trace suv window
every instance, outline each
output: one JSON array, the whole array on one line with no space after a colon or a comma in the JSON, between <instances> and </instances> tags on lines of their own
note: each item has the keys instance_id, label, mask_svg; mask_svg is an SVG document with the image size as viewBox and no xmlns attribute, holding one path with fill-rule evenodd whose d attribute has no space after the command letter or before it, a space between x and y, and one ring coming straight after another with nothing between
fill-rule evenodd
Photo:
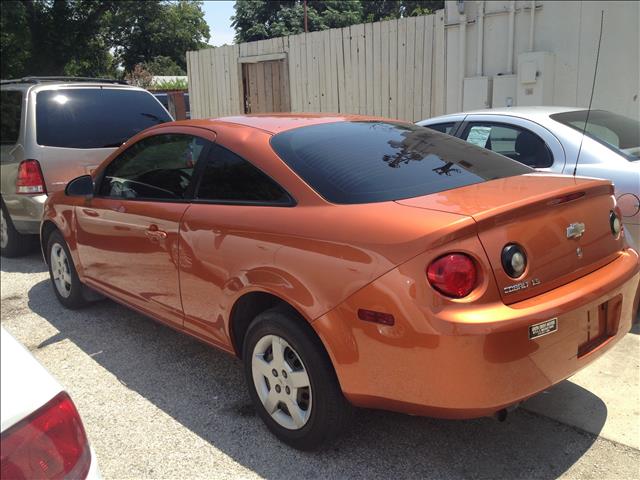
<instances>
[{"instance_id":1,"label":"suv window","mask_svg":"<svg viewBox=\"0 0 640 480\"><path fill-rule=\"evenodd\" d=\"M115 159L106 168L100 186L99 192L101 196L129 199L156 199L167 200L184 199L191 182L195 165L207 141L203 139L187 135L173 134L166 134L149 137L137 142Z\"/></svg>"},{"instance_id":2,"label":"suv window","mask_svg":"<svg viewBox=\"0 0 640 480\"><path fill-rule=\"evenodd\" d=\"M470 123L461 137L474 145L489 149L533 168L546 168L553 165L553 157L545 142L537 135L526 129L507 124L479 123Z\"/></svg>"},{"instance_id":3,"label":"suv window","mask_svg":"<svg viewBox=\"0 0 640 480\"><path fill-rule=\"evenodd\" d=\"M117 147L139 132L149 127L172 120L156 99L150 94L144 91L112 88L66 88L57 90L45 90L37 93L36 116L36 124L37 144L45 146L87 149Z\"/></svg>"},{"instance_id":4,"label":"suv window","mask_svg":"<svg viewBox=\"0 0 640 480\"><path fill-rule=\"evenodd\" d=\"M277 183L256 167L236 154L218 145L212 145L200 182L197 195L197 199L216 201L223 203L231 202L250 203L291 204L291 198Z\"/></svg>"},{"instance_id":5,"label":"suv window","mask_svg":"<svg viewBox=\"0 0 640 480\"><path fill-rule=\"evenodd\" d=\"M480 149L461 140L424 127L410 124L374 121L370 122L355 121L351 122L338 122L297 128L277 134L271 138L271 145L284 162L323 197L333 203L348 204L389 201L425 195L489 180L530 173L531 169L484 149Z\"/></svg>"},{"instance_id":6,"label":"suv window","mask_svg":"<svg viewBox=\"0 0 640 480\"><path fill-rule=\"evenodd\" d=\"M22 92L18 91L2 91L0 99L1 119L1 125L0 138L2 144L13 144L17 143L19 137L22 107Z\"/></svg>"}]
</instances>

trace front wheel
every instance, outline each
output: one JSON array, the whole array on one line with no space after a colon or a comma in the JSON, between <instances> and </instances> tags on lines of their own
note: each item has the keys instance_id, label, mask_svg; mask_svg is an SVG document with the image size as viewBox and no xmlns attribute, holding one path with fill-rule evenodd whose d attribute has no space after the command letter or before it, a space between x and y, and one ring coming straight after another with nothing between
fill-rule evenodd
<instances>
[{"instance_id":1,"label":"front wheel","mask_svg":"<svg viewBox=\"0 0 640 480\"><path fill-rule=\"evenodd\" d=\"M280 440L297 449L309 450L324 446L338 435L348 422L352 409L344 397L329 359L320 342L305 321L279 309L272 309L257 316L248 329L244 342L243 357L249 392L259 414L267 426Z\"/></svg>"},{"instance_id":2,"label":"front wheel","mask_svg":"<svg viewBox=\"0 0 640 480\"><path fill-rule=\"evenodd\" d=\"M70 309L77 309L85 306L89 303L83 294L84 286L80 281L67 245L64 239L58 231L52 233L49 239L47 249L47 254L50 277L53 287L54 292L61 304Z\"/></svg>"}]
</instances>

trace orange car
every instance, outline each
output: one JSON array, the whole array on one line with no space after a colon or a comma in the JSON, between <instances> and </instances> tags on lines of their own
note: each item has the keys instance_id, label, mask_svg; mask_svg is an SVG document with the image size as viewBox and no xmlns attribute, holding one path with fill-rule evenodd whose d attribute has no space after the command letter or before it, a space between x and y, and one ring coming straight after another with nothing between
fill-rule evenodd
<instances>
[{"instance_id":1,"label":"orange car","mask_svg":"<svg viewBox=\"0 0 640 480\"><path fill-rule=\"evenodd\" d=\"M97 292L243 359L250 394L263 421L282 441L301 449L311 449L333 438L347 421L352 405L450 418L505 415L506 409L575 373L613 346L630 328L640 280L638 253L626 245L611 183L607 181L542 174L507 158L449 136L411 124L369 117L302 115L273 115L185 121L159 125L138 134L102 163L93 176L78 177L47 201L40 237L57 298L70 309L82 306Z\"/></svg>"}]
</instances>

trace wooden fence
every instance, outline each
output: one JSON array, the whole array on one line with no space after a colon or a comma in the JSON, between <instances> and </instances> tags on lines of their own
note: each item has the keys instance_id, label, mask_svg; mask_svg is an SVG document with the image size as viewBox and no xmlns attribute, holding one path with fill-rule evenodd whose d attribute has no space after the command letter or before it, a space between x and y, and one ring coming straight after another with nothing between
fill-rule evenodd
<instances>
[{"instance_id":1,"label":"wooden fence","mask_svg":"<svg viewBox=\"0 0 640 480\"><path fill-rule=\"evenodd\" d=\"M444 9L433 15L372 23L260 41L187 52L187 60L192 118L203 118L237 114L275 111L310 112L332 112L377 115L415 121L445 112L445 44Z\"/></svg>"}]
</instances>

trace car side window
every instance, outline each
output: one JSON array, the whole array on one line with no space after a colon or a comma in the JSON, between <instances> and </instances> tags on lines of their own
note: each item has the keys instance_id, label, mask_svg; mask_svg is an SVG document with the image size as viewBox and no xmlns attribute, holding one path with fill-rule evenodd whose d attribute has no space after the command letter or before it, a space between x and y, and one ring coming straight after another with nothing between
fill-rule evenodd
<instances>
[{"instance_id":1,"label":"car side window","mask_svg":"<svg viewBox=\"0 0 640 480\"><path fill-rule=\"evenodd\" d=\"M206 200L223 203L262 203L287 205L291 204L292 200L288 193L266 174L246 160L223 147L214 144L209 152L200 180L196 198L200 200Z\"/></svg>"},{"instance_id":2,"label":"car side window","mask_svg":"<svg viewBox=\"0 0 640 480\"><path fill-rule=\"evenodd\" d=\"M462 138L470 143L496 152L533 168L544 168L551 167L553 163L553 157L545 142L536 134L526 129L506 124L478 123L471 123L466 128Z\"/></svg>"},{"instance_id":3,"label":"car side window","mask_svg":"<svg viewBox=\"0 0 640 480\"><path fill-rule=\"evenodd\" d=\"M195 165L204 147L208 143L203 139L189 135L177 134L165 134L145 138L133 145L114 160L106 168L99 189L99 195L112 198L133 199L152 199L169 200L184 199L192 178Z\"/></svg>"},{"instance_id":4,"label":"car side window","mask_svg":"<svg viewBox=\"0 0 640 480\"><path fill-rule=\"evenodd\" d=\"M12 145L17 143L19 137L21 120L22 100L22 93L19 91L13 91L7 90L1 92L1 126L0 139L2 144L7 144Z\"/></svg>"},{"instance_id":5,"label":"car side window","mask_svg":"<svg viewBox=\"0 0 640 480\"><path fill-rule=\"evenodd\" d=\"M441 132L441 133L450 134L453 129L455 122L449 122L447 123L443 123L424 126L428 128Z\"/></svg>"}]
</instances>

